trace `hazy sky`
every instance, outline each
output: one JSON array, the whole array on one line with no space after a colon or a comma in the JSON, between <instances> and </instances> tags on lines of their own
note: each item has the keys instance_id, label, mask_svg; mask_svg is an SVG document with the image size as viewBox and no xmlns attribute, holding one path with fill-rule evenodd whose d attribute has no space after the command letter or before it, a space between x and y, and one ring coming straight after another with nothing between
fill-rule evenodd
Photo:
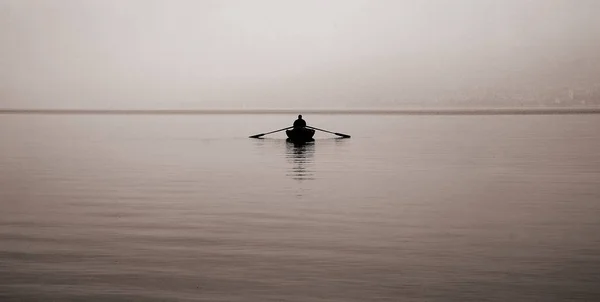
<instances>
[{"instance_id":1,"label":"hazy sky","mask_svg":"<svg viewBox=\"0 0 600 302\"><path fill-rule=\"evenodd\" d=\"M416 100L444 99L446 93L470 93L478 89L508 91L554 87L595 87L600 79L600 0L340 0L331 1L242 0L238 1L164 0L0 0L0 107L51 108L180 108L233 107L365 107L383 104L398 106Z\"/></svg>"}]
</instances>

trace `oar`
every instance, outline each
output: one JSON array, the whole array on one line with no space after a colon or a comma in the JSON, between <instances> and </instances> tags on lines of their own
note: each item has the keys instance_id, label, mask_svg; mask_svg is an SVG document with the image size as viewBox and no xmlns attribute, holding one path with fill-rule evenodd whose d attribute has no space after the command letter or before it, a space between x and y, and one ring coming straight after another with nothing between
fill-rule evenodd
<instances>
[{"instance_id":1,"label":"oar","mask_svg":"<svg viewBox=\"0 0 600 302\"><path fill-rule=\"evenodd\" d=\"M292 128L294 128L291 126L289 127L288 127L273 131L265 133L255 135L251 136L248 137L250 138L259 138L265 135L278 132Z\"/></svg>"},{"instance_id":2,"label":"oar","mask_svg":"<svg viewBox=\"0 0 600 302\"><path fill-rule=\"evenodd\" d=\"M310 128L333 134L340 136L343 138L349 138L352 136L345 134L341 133L333 132L327 130L321 129L315 127L309 126L306 127L309 128Z\"/></svg>"}]
</instances>

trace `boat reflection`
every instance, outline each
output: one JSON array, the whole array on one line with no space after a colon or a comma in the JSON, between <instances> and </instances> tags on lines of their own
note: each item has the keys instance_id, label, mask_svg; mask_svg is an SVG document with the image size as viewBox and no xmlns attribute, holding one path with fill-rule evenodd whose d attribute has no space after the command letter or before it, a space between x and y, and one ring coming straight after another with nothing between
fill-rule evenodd
<instances>
[{"instance_id":1,"label":"boat reflection","mask_svg":"<svg viewBox=\"0 0 600 302\"><path fill-rule=\"evenodd\" d=\"M292 163L292 167L288 171L287 175L298 181L310 180L314 179L314 170L313 170L315 146L314 142L297 143L286 141L286 158L288 162Z\"/></svg>"}]
</instances>

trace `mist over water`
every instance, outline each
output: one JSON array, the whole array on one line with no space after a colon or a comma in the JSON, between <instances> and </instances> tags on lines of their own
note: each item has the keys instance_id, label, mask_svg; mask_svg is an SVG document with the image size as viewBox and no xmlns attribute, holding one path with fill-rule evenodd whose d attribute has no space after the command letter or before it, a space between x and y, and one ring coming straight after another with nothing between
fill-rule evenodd
<instances>
[{"instance_id":1,"label":"mist over water","mask_svg":"<svg viewBox=\"0 0 600 302\"><path fill-rule=\"evenodd\" d=\"M0 0L0 301L499 301L600 301L600 133L600 0L482 0L372 1L362 0L300 1L266 0ZM285 131L261 135L290 125L302 113L309 125L352 136L317 131L314 142L299 145L285 141Z\"/></svg>"},{"instance_id":2,"label":"mist over water","mask_svg":"<svg viewBox=\"0 0 600 302\"><path fill-rule=\"evenodd\" d=\"M336 1L228 1L56 0L1 0L0 5L0 108L149 109L247 108L326 108L483 107L598 106L600 101L600 22L596 15L600 4L593 0L481 1L477 0L389 1L342 0Z\"/></svg>"}]
</instances>

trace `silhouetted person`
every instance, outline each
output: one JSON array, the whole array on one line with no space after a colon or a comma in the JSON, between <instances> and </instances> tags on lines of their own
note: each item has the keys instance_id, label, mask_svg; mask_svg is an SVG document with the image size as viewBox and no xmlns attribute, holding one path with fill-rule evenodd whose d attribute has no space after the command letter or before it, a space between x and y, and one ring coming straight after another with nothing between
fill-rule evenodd
<instances>
[{"instance_id":1,"label":"silhouetted person","mask_svg":"<svg viewBox=\"0 0 600 302\"><path fill-rule=\"evenodd\" d=\"M306 121L302 119L302 115L298 115L298 119L293 123L293 128L296 129L303 128L307 126Z\"/></svg>"}]
</instances>

